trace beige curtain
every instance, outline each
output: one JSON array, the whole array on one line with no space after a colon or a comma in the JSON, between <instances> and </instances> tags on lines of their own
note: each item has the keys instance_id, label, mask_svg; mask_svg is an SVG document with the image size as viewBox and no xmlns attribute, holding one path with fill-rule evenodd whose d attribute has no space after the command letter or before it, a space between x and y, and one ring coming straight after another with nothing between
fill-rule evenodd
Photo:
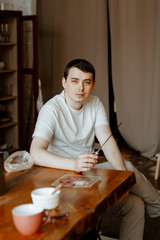
<instances>
[{"instance_id":1,"label":"beige curtain","mask_svg":"<svg viewBox=\"0 0 160 240\"><path fill-rule=\"evenodd\" d=\"M40 0L36 3L38 4L39 28L40 70L40 76L42 83L42 90L44 101L48 100L52 96L59 93L62 89L61 80L65 65L71 60L75 58L84 58L90 61L96 67L96 85L94 93L100 97L108 111L108 71L107 32L107 17L106 13L107 9L107 5L106 0Z\"/></svg>"},{"instance_id":2,"label":"beige curtain","mask_svg":"<svg viewBox=\"0 0 160 240\"><path fill-rule=\"evenodd\" d=\"M122 126L120 130L123 137L130 146L141 152L141 154L150 158L157 152L160 151L160 0L120 0L110 0L109 3L111 35L112 57L112 74L114 91L117 108L117 116L118 120L123 122Z\"/></svg>"}]
</instances>

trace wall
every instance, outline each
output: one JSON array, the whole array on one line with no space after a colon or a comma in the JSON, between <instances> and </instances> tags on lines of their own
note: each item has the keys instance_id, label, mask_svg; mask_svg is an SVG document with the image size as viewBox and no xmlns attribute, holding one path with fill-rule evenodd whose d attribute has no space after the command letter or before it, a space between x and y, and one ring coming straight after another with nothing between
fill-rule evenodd
<instances>
[{"instance_id":1,"label":"wall","mask_svg":"<svg viewBox=\"0 0 160 240\"><path fill-rule=\"evenodd\" d=\"M31 15L36 14L37 10L37 0L0 0L0 2L7 3L12 3L14 7L13 11L14 10L19 10L23 11L23 15Z\"/></svg>"}]
</instances>

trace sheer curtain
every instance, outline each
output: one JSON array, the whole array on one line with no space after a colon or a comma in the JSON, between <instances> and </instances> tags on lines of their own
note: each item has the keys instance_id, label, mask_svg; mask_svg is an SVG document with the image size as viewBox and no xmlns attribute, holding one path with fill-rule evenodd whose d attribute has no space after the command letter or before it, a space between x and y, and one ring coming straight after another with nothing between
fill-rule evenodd
<instances>
[{"instance_id":1,"label":"sheer curtain","mask_svg":"<svg viewBox=\"0 0 160 240\"><path fill-rule=\"evenodd\" d=\"M128 144L145 156L151 158L156 152L160 151L160 13L160 1L144 0L127 0L115 1L111 0L109 3L111 36L112 56L112 71L113 85L117 109L117 116L118 120L123 122L122 126L120 130L122 135Z\"/></svg>"}]
</instances>

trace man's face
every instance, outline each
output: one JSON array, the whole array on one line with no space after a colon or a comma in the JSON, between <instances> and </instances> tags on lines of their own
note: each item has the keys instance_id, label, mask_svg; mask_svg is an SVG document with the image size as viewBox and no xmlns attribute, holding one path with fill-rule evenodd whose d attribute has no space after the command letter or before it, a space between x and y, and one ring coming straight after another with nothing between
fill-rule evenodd
<instances>
[{"instance_id":1,"label":"man's face","mask_svg":"<svg viewBox=\"0 0 160 240\"><path fill-rule=\"evenodd\" d=\"M83 103L89 96L94 87L95 83L93 83L93 74L88 72L84 72L79 69L75 67L72 67L69 71L69 73L67 77L67 79L63 78L62 79L62 84L65 90L65 96L67 104L71 107L78 110L79 109L82 107Z\"/></svg>"}]
</instances>

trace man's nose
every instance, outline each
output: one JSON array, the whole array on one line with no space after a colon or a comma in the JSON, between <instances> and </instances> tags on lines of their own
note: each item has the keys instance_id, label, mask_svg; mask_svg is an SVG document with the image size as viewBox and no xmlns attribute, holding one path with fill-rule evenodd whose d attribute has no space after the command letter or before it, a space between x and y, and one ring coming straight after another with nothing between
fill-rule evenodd
<instances>
[{"instance_id":1,"label":"man's nose","mask_svg":"<svg viewBox=\"0 0 160 240\"><path fill-rule=\"evenodd\" d=\"M81 91L84 87L83 84L83 82L79 82L79 86L78 86Z\"/></svg>"}]
</instances>

